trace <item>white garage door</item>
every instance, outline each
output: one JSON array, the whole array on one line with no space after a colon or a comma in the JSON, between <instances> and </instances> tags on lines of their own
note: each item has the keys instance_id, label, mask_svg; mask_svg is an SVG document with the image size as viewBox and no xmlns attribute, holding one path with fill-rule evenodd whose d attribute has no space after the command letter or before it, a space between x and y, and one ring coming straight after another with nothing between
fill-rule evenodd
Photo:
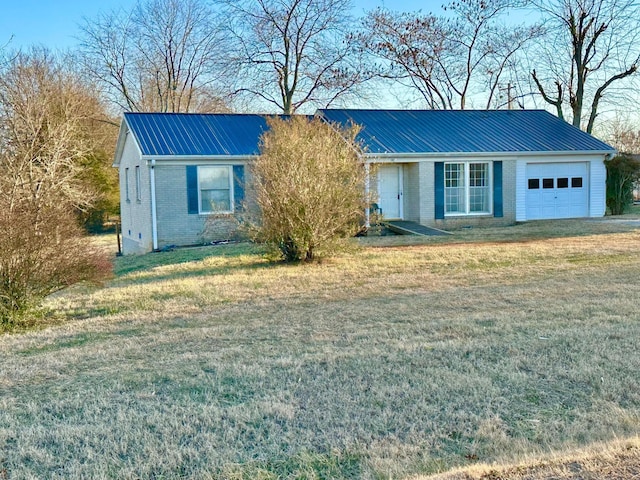
<instances>
[{"instance_id":1,"label":"white garage door","mask_svg":"<svg viewBox=\"0 0 640 480\"><path fill-rule=\"evenodd\" d=\"M589 200L589 186L588 163L540 163L538 164L527 164L526 173L526 216L527 220L544 219L576 218L588 216Z\"/></svg>"}]
</instances>

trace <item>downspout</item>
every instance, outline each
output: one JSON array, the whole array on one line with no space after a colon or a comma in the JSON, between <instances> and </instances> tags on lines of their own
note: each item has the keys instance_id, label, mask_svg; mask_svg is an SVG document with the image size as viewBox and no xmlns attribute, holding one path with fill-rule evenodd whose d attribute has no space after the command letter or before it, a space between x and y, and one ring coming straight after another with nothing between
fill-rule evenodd
<instances>
[{"instance_id":1,"label":"downspout","mask_svg":"<svg viewBox=\"0 0 640 480\"><path fill-rule=\"evenodd\" d=\"M150 178L151 200L151 206L152 228L152 237L153 249L154 251L158 250L157 220L156 203L155 173L155 169L154 169L156 161L153 158L150 162Z\"/></svg>"},{"instance_id":2,"label":"downspout","mask_svg":"<svg viewBox=\"0 0 640 480\"><path fill-rule=\"evenodd\" d=\"M370 227L370 167L369 163L364 160L365 174L365 197L366 201L365 216L365 226L368 230Z\"/></svg>"}]
</instances>

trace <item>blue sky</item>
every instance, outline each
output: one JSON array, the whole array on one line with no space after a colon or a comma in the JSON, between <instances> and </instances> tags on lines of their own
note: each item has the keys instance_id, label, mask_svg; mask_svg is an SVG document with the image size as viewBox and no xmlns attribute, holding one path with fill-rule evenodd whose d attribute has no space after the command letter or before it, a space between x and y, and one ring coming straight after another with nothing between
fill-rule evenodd
<instances>
[{"instance_id":1,"label":"blue sky","mask_svg":"<svg viewBox=\"0 0 640 480\"><path fill-rule=\"evenodd\" d=\"M11 39L10 48L24 48L33 45L43 45L54 50L70 48L77 43L76 38L79 32L78 27L84 17L90 18L94 17L99 13L122 7L129 9L136 0L11 0L3 3L0 18L0 46L5 44ZM436 0L421 1L417 0L388 1L378 0L355 0L354 14L359 14L365 10L371 9L384 4L395 10L411 11L421 9L425 11L438 11L440 6L443 2Z\"/></svg>"},{"instance_id":2,"label":"blue sky","mask_svg":"<svg viewBox=\"0 0 640 480\"><path fill-rule=\"evenodd\" d=\"M4 44L11 39L10 48L23 48L32 45L43 45L53 49L63 49L73 46L76 42L74 37L78 37L78 25L85 16L90 18L101 11L107 11L118 7L132 4L131 0L100 0L96 1L78 0L11 0L3 4L0 20L0 43Z\"/></svg>"}]
</instances>

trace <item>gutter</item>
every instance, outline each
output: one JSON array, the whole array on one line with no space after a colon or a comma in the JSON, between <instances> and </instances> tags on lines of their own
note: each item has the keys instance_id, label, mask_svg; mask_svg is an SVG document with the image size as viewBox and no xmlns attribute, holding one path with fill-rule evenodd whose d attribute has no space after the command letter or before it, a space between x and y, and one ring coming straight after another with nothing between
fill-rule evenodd
<instances>
[{"instance_id":1,"label":"gutter","mask_svg":"<svg viewBox=\"0 0 640 480\"><path fill-rule=\"evenodd\" d=\"M421 159L436 158L467 158L490 157L511 157L509 158L536 156L563 156L586 155L610 155L615 154L615 150L610 150L596 151L592 150L590 151L531 151L485 152L417 152L395 153L373 153L369 152L365 154L368 162L373 163L377 161L396 161L400 162L405 159L417 161Z\"/></svg>"},{"instance_id":2,"label":"gutter","mask_svg":"<svg viewBox=\"0 0 640 480\"><path fill-rule=\"evenodd\" d=\"M253 154L251 155L141 155L141 160L152 161L159 161L166 162L170 161L183 163L189 161L197 162L202 161L224 161L242 163L248 160L254 160L259 154Z\"/></svg>"}]
</instances>

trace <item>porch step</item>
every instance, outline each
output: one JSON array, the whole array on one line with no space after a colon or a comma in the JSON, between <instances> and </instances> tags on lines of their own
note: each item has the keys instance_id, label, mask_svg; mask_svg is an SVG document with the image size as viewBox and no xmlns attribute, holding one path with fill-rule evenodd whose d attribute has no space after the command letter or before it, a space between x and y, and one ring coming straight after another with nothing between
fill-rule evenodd
<instances>
[{"instance_id":1,"label":"porch step","mask_svg":"<svg viewBox=\"0 0 640 480\"><path fill-rule=\"evenodd\" d=\"M448 235L452 233L432 227L428 227L412 221L396 220L384 220L382 223L387 226L390 230L403 235L437 236Z\"/></svg>"}]
</instances>

